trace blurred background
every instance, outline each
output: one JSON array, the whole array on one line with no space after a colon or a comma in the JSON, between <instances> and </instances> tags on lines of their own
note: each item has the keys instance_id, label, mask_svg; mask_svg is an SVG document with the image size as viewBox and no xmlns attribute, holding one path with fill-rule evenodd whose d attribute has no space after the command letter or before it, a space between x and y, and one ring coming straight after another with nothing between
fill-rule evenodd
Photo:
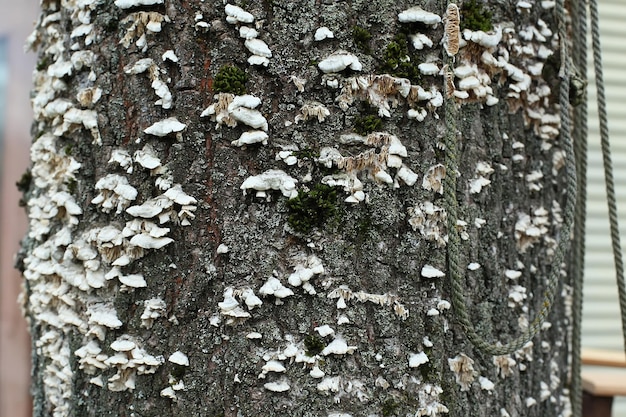
<instances>
[{"instance_id":1,"label":"blurred background","mask_svg":"<svg viewBox=\"0 0 626 417\"><path fill-rule=\"evenodd\" d=\"M31 409L29 391L30 357L30 343L26 329L17 301L21 283L21 276L13 267L13 258L18 249L20 240L26 229L26 219L24 209L18 206L20 195L15 184L28 165L32 114L30 109L29 94L35 59L34 53L24 53L25 39L31 32L38 13L39 0L0 0L0 77L0 417L29 417Z\"/></svg>"},{"instance_id":2,"label":"blurred background","mask_svg":"<svg viewBox=\"0 0 626 417\"><path fill-rule=\"evenodd\" d=\"M21 277L13 267L13 259L26 228L24 209L18 206L19 194L14 185L28 165L31 116L29 97L32 70L35 62L34 53L24 53L24 41L32 29L38 13L39 0L0 0L0 108L0 416L30 417L29 375L30 371L30 342L17 300L20 290ZM621 350L623 346L612 255L610 244L603 173L595 99L594 75L589 71L590 86L589 145L587 244L583 330L583 347ZM626 70L626 3L622 0L599 0L604 64L616 186L621 223L621 235L626 237ZM614 407L614 417L626 417L626 399L618 399Z\"/></svg>"}]
</instances>

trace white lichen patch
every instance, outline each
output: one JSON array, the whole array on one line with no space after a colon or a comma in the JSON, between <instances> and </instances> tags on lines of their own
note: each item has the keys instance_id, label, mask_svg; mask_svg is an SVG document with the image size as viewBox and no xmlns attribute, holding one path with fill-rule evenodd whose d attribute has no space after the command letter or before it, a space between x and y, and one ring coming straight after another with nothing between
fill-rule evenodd
<instances>
[{"instance_id":1,"label":"white lichen patch","mask_svg":"<svg viewBox=\"0 0 626 417\"><path fill-rule=\"evenodd\" d=\"M476 372L473 366L474 361L465 354L461 353L454 358L449 358L448 363L450 370L454 373L457 384L461 387L461 391L468 391L476 376Z\"/></svg>"}]
</instances>

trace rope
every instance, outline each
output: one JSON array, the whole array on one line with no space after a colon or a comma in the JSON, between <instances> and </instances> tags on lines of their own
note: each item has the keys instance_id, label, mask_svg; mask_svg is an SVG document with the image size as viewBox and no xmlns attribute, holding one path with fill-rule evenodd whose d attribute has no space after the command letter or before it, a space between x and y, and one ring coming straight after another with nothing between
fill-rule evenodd
<instances>
[{"instance_id":1,"label":"rope","mask_svg":"<svg viewBox=\"0 0 626 417\"><path fill-rule=\"evenodd\" d=\"M572 320L571 375L570 398L573 417L581 417L582 413L581 349L581 336L583 305L583 293L585 258L586 198L587 180L587 102L586 97L575 109L574 136L575 150L578 179L578 199L576 208L574 238L572 244L573 265L571 278L573 291ZM587 7L586 0L577 0L572 3L572 15L573 59L579 75L582 79L586 79L587 73L587 51L586 47L587 21Z\"/></svg>"},{"instance_id":2,"label":"rope","mask_svg":"<svg viewBox=\"0 0 626 417\"><path fill-rule=\"evenodd\" d=\"M468 314L465 302L464 270L459 263L460 241L456 225L458 214L458 204L456 195L457 183L458 154L457 145L457 110L453 99L447 99L444 104L444 110L446 126L445 146L446 174L444 181L444 196L448 218L447 224L448 232L448 268L450 276L452 293L452 303L458 320L471 343L482 352L493 355L502 355L511 353L521 348L538 334L552 307L559 282L561 267L565 254L569 248L569 241L574 222L577 190L576 165L573 144L570 132L571 128L569 94L569 83L571 72L571 64L568 59L567 39L564 0L557 0L556 7L562 55L560 77L561 78L559 99L561 123L561 130L560 134L566 156L567 185L566 189L567 197L563 223L558 244L554 256L541 307L536 317L522 335L505 344L489 342L478 334ZM448 56L446 60L450 69L454 63L453 57Z\"/></svg>"},{"instance_id":3,"label":"rope","mask_svg":"<svg viewBox=\"0 0 626 417\"><path fill-rule=\"evenodd\" d=\"M599 23L597 0L590 0L590 6L592 41L597 93L597 99L601 144L604 166L604 170L608 204L609 217L613 254L616 272L616 276L622 320L622 331L624 339L624 346L626 351L626 285L624 281L624 267L621 248L613 175L608 126L601 54Z\"/></svg>"}]
</instances>

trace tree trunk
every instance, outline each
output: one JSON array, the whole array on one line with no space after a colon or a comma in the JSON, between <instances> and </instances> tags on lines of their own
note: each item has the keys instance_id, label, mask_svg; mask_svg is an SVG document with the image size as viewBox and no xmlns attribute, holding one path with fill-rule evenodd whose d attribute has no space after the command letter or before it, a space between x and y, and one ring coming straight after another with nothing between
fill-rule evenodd
<instances>
[{"instance_id":1,"label":"tree trunk","mask_svg":"<svg viewBox=\"0 0 626 417\"><path fill-rule=\"evenodd\" d=\"M31 227L18 262L25 275L24 303L33 339L34 416L545 416L568 415L568 303L558 302L540 336L512 355L493 357L474 349L455 320L446 265L446 209L441 185L445 175L443 102L452 99L458 104L459 153L458 188L462 265L466 265L466 304L480 334L503 343L520 334L539 310L561 224L561 208L565 200L557 100L558 40L555 8L551 2L469 1L460 4L462 37L453 70L444 66L445 48L454 55L455 22L445 2L425 1L418 10L413 2L385 0L222 1L118 0L114 2L48 0L30 42L40 53L35 77L32 170L22 180ZM569 299L568 285L558 288Z\"/></svg>"}]
</instances>

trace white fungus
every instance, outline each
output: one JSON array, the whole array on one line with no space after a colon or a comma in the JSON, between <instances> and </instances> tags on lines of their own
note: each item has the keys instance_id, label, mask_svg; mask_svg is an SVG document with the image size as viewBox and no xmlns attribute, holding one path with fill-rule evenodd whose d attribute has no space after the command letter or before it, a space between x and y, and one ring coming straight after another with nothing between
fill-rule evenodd
<instances>
[{"instance_id":1,"label":"white fungus","mask_svg":"<svg viewBox=\"0 0 626 417\"><path fill-rule=\"evenodd\" d=\"M362 71L362 65L357 56L345 51L336 51L318 63L318 68L325 73L335 73L340 72L348 68L355 71Z\"/></svg>"},{"instance_id":2,"label":"white fungus","mask_svg":"<svg viewBox=\"0 0 626 417\"><path fill-rule=\"evenodd\" d=\"M423 10L420 6L416 6L408 9L398 14L398 20L403 23L409 23L418 22L433 26L441 22L441 18L439 15Z\"/></svg>"},{"instance_id":3,"label":"white fungus","mask_svg":"<svg viewBox=\"0 0 626 417\"><path fill-rule=\"evenodd\" d=\"M297 180L293 178L281 170L269 170L261 174L247 178L239 188L245 191L249 189L257 190L257 196L259 196L259 192L264 192L270 190L280 190L285 197L291 198L295 198L298 194L296 187Z\"/></svg>"},{"instance_id":4,"label":"white fungus","mask_svg":"<svg viewBox=\"0 0 626 417\"><path fill-rule=\"evenodd\" d=\"M127 9L135 7L156 5L159 4L163 4L163 0L116 0L114 4L119 7L123 9Z\"/></svg>"},{"instance_id":5,"label":"white fungus","mask_svg":"<svg viewBox=\"0 0 626 417\"><path fill-rule=\"evenodd\" d=\"M266 383L264 384L264 388L270 391L277 392L284 392L289 390L290 389L290 385L285 381L280 381L276 382L272 382Z\"/></svg>"},{"instance_id":6,"label":"white fungus","mask_svg":"<svg viewBox=\"0 0 626 417\"><path fill-rule=\"evenodd\" d=\"M246 23L252 23L254 20L254 16L240 7L230 4L226 4L225 9L226 15L227 13L226 21L231 24Z\"/></svg>"},{"instance_id":7,"label":"white fungus","mask_svg":"<svg viewBox=\"0 0 626 417\"><path fill-rule=\"evenodd\" d=\"M155 123L148 128L144 129L144 133L160 137L164 137L169 135L173 133L177 133L177 138L181 138L180 133L185 129L187 125L178 121L176 117L170 117Z\"/></svg>"},{"instance_id":8,"label":"white fungus","mask_svg":"<svg viewBox=\"0 0 626 417\"><path fill-rule=\"evenodd\" d=\"M435 278L444 277L445 273L438 269L430 265L426 264L422 269L421 271L421 275L426 278Z\"/></svg>"},{"instance_id":9,"label":"white fungus","mask_svg":"<svg viewBox=\"0 0 626 417\"><path fill-rule=\"evenodd\" d=\"M423 364L427 362L429 362L429 360L427 356L424 352L422 352L415 354L411 353L409 356L408 363L409 361L409 367L414 368L416 368Z\"/></svg>"},{"instance_id":10,"label":"white fungus","mask_svg":"<svg viewBox=\"0 0 626 417\"><path fill-rule=\"evenodd\" d=\"M321 355L326 356L331 354L340 355L347 354L345 353L352 354L356 350L357 346L348 346L345 340L340 336L338 336L322 350Z\"/></svg>"},{"instance_id":11,"label":"white fungus","mask_svg":"<svg viewBox=\"0 0 626 417\"><path fill-rule=\"evenodd\" d=\"M175 352L169 356L168 361L182 366L189 366L189 360L187 356L183 353L181 351L177 351Z\"/></svg>"},{"instance_id":12,"label":"white fungus","mask_svg":"<svg viewBox=\"0 0 626 417\"><path fill-rule=\"evenodd\" d=\"M328 28L324 26L317 29L314 35L315 42L316 41L321 41L325 39L332 38L334 38L334 35L332 31Z\"/></svg>"}]
</instances>

